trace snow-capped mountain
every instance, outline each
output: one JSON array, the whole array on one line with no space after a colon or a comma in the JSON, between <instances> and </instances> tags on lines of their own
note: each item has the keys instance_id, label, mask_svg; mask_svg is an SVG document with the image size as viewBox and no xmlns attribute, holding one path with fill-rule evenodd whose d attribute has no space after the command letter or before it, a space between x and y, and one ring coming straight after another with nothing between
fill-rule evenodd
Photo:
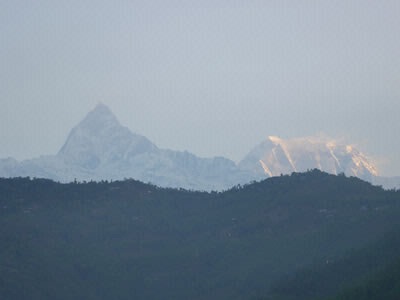
<instances>
[{"instance_id":1,"label":"snow-capped mountain","mask_svg":"<svg viewBox=\"0 0 400 300\"><path fill-rule=\"evenodd\" d=\"M133 133L126 127L122 127L109 108L102 104L100 104L92 111L75 127L71 131L65 143L57 155L61 160L68 165L75 165L89 170L93 170L111 165L117 165L122 163L126 166L133 160L135 156L145 153L155 153L159 149L145 137Z\"/></svg>"},{"instance_id":2,"label":"snow-capped mountain","mask_svg":"<svg viewBox=\"0 0 400 300\"><path fill-rule=\"evenodd\" d=\"M320 137L312 137L285 139L271 136L257 146L238 164L224 157L202 158L186 151L176 151L159 148L145 137L132 132L126 127L122 126L107 106L99 104L76 126L71 131L65 143L56 155L43 156L19 162L12 158L0 159L0 177L28 176L42 178L47 178L62 182L99 180L116 180L131 178L165 187L176 187L199 190L223 190L238 184L243 184L268 177L305 171L316 168L334 174L344 173L351 176L356 176L381 185L387 188L400 187L399 178L377 178L377 171L372 161L354 147L331 139Z\"/></svg>"},{"instance_id":3,"label":"snow-capped mountain","mask_svg":"<svg viewBox=\"0 0 400 300\"><path fill-rule=\"evenodd\" d=\"M145 137L131 132L127 127L122 126L107 106L99 104L75 127L71 131L65 143L57 154L53 156L45 156L20 162L10 158L0 160L0 176L8 177L13 176L26 176L50 178L61 182L91 180L115 180L127 178L132 178L165 187L180 187L189 189L208 190L219 190L226 189L246 179L245 172L239 170L233 161L222 157L206 158L200 158L184 150L184 152L160 149Z\"/></svg>"},{"instance_id":4,"label":"snow-capped mountain","mask_svg":"<svg viewBox=\"0 0 400 300\"><path fill-rule=\"evenodd\" d=\"M284 139L274 136L269 136L267 139L257 146L239 163L239 167L243 170L249 171L257 178L276 176L283 174L289 174L293 172L302 172L316 168L329 173L335 174L344 173L350 176L354 176L369 180L373 177L378 175L377 170L372 161L354 147L325 137L306 137L290 139Z\"/></svg>"}]
</instances>

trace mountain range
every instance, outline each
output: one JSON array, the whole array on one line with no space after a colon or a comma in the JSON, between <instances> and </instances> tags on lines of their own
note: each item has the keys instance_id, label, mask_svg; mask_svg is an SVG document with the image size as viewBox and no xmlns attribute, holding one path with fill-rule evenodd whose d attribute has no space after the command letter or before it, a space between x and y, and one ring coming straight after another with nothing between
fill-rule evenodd
<instances>
[{"instance_id":1,"label":"mountain range","mask_svg":"<svg viewBox=\"0 0 400 300\"><path fill-rule=\"evenodd\" d=\"M275 136L271 136L251 150L238 164L224 157L201 158L187 151L175 151L158 147L144 136L134 133L120 124L116 117L106 105L100 103L76 126L72 129L66 141L57 154L40 157L19 162L13 158L0 159L0 177L26 176L52 179L60 182L102 180L117 180L127 178L132 178L164 187L182 188L196 190L224 190L238 184L245 184L252 181L294 172L300 172L316 168L329 173L336 174L342 173L378 183L386 187L400 187L400 178L385 179L378 177L377 169L371 160L354 147L323 137L307 137L291 139L282 139Z\"/></svg>"}]
</instances>

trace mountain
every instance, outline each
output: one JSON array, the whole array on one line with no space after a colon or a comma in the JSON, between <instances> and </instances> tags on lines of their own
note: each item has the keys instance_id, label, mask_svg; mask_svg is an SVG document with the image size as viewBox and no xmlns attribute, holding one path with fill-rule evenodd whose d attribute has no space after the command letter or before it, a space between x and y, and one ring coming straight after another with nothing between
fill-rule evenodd
<instances>
[{"instance_id":1,"label":"mountain","mask_svg":"<svg viewBox=\"0 0 400 300\"><path fill-rule=\"evenodd\" d=\"M100 103L76 126L72 129L66 141L57 154L39 157L19 162L12 158L0 159L0 177L26 176L51 179L62 182L100 180L116 180L131 178L161 186L199 190L225 190L237 184L244 184L269 177L310 170L315 168L333 174L343 173L364 179L387 188L400 188L399 178L389 178L377 177L376 168L369 158L354 147L331 139L320 137L308 137L287 139L271 136L257 146L238 164L224 157L202 158L186 151L176 151L159 148L147 138L132 132L126 127L122 126L108 107Z\"/></svg>"},{"instance_id":2,"label":"mountain","mask_svg":"<svg viewBox=\"0 0 400 300\"><path fill-rule=\"evenodd\" d=\"M267 139L250 151L248 155L239 163L239 167L243 170L250 172L257 178L262 178L276 176L283 174L289 174L293 172L302 172L313 169L318 169L333 174L345 173L346 175L359 177L369 181L373 178L378 175L377 170L373 163L362 153L352 146L330 139L323 137L306 137L290 139L284 139L274 136L269 136Z\"/></svg>"},{"instance_id":3,"label":"mountain","mask_svg":"<svg viewBox=\"0 0 400 300\"><path fill-rule=\"evenodd\" d=\"M127 127L122 127L109 108L100 103L96 108L87 115L85 119L72 129L65 143L57 155L61 159L68 165L74 165L82 167L86 169L93 170L105 165L111 165L122 162L126 163L136 156L145 153L154 153L158 150L156 146L143 136L132 133Z\"/></svg>"},{"instance_id":4,"label":"mountain","mask_svg":"<svg viewBox=\"0 0 400 300\"><path fill-rule=\"evenodd\" d=\"M20 162L10 158L0 160L0 176L8 177L21 176L42 177L64 182L74 181L107 180L116 180L126 178L132 178L165 187L175 187L200 190L219 190L226 189L240 182L246 181L246 174L237 168L234 162L223 157L201 158L186 151L182 152L163 149L159 148L145 137L131 132L127 127L122 126L108 107L103 104L98 104L77 126L72 129L65 143L57 154L52 156L45 156Z\"/></svg>"}]
</instances>

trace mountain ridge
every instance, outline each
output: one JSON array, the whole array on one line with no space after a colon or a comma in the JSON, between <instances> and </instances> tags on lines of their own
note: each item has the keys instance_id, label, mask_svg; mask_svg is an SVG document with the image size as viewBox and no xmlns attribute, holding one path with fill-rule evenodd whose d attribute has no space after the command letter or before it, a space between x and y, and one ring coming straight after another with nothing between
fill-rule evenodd
<instances>
[{"instance_id":1,"label":"mountain ridge","mask_svg":"<svg viewBox=\"0 0 400 300\"><path fill-rule=\"evenodd\" d=\"M269 176L277 176L282 173L287 174L293 172L303 172L309 169L316 168L332 174L346 173L347 175L354 176L369 180L374 176L378 175L377 169L369 159L362 153L352 146L347 144L338 142L332 139L320 136L306 137L287 139L283 139L276 136L269 136L268 138L251 150L239 164L242 169L246 169L258 175L265 174Z\"/></svg>"},{"instance_id":2,"label":"mountain ridge","mask_svg":"<svg viewBox=\"0 0 400 300\"><path fill-rule=\"evenodd\" d=\"M352 146L328 138L314 137L287 139L271 136L255 147L237 164L231 160L223 157L201 158L187 151L177 151L160 148L144 136L135 133L121 124L111 110L100 102L85 118L72 128L65 142L56 154L26 160L19 162L12 158L0 159L0 176L6 177L25 176L49 178L57 181L66 182L77 180L118 180L126 178L132 178L164 187L184 188L198 190L225 190L235 185L263 179L268 177L305 171L316 168L334 174L343 173L373 182L377 177L376 169L366 156ZM387 187L396 186L397 180L378 179L377 183Z\"/></svg>"},{"instance_id":3,"label":"mountain ridge","mask_svg":"<svg viewBox=\"0 0 400 300\"><path fill-rule=\"evenodd\" d=\"M245 180L244 172L238 169L233 161L222 157L201 158L187 151L176 151L159 148L144 136L134 133L126 127L121 125L110 109L100 102L87 116L71 130L64 144L57 154L26 160L21 162L11 159L0 160L0 176L8 177L13 176L23 176L42 177L64 182L76 180L82 181L99 180L120 180L126 178L132 178L164 187L169 187L202 190L219 190L226 189Z\"/></svg>"}]
</instances>

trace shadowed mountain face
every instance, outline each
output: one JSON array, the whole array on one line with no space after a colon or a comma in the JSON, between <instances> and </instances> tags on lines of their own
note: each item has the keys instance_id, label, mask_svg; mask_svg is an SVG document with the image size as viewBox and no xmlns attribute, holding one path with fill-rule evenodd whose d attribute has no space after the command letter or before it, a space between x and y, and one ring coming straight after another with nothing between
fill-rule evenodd
<instances>
[{"instance_id":1,"label":"shadowed mountain face","mask_svg":"<svg viewBox=\"0 0 400 300\"><path fill-rule=\"evenodd\" d=\"M379 183L387 187L395 187L397 182L386 185L387 179L376 181L377 170L368 158L352 146L324 138L314 137L285 140L271 136L255 148L237 165L232 161L223 157L201 158L191 153L164 149L159 148L145 137L132 132L126 127L122 126L107 106L99 103L79 124L72 129L65 143L56 155L46 156L19 162L11 158L0 160L0 176L6 177L25 176L47 178L63 182L89 180L114 180L131 178L165 187L179 187L200 190L224 190L238 184L243 184L268 177L304 171L315 168L334 174L342 173Z\"/></svg>"}]
</instances>

